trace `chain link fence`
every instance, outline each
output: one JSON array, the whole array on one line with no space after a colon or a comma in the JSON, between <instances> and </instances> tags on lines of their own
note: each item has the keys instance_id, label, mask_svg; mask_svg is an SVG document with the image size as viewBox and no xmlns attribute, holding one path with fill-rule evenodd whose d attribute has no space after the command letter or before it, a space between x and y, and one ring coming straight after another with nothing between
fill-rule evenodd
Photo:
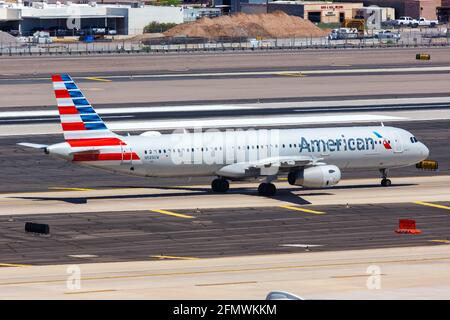
<instances>
[{"instance_id":1,"label":"chain link fence","mask_svg":"<svg viewBox=\"0 0 450 320\"><path fill-rule=\"evenodd\" d=\"M281 50L322 49L367 48L406 47L441 47L450 45L450 31L446 28L436 28L432 29L410 29L394 31L392 32L401 36L388 38L379 36L375 33L367 33L364 37L341 39L336 40L325 37L320 38L308 37L299 38L267 39L227 38L213 40L204 38L166 38L150 39L142 41L118 40L104 40L87 43L78 41L66 42L62 39L55 42L42 44L17 42L11 43L0 42L0 56L46 55L91 55L114 54L145 54L160 53L183 52L258 51Z\"/></svg>"}]
</instances>

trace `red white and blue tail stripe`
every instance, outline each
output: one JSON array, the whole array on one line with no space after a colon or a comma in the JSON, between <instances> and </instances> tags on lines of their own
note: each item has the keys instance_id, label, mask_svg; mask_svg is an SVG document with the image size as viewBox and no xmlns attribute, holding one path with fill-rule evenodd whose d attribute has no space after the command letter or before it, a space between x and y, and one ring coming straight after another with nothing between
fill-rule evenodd
<instances>
[{"instance_id":1,"label":"red white and blue tail stripe","mask_svg":"<svg viewBox=\"0 0 450 320\"><path fill-rule=\"evenodd\" d=\"M74 150L74 156L73 161L109 161L140 160L136 153L130 152L130 148L125 148L126 144L120 136L112 132L108 128L70 76L66 74L51 75L56 99L65 140Z\"/></svg>"}]
</instances>

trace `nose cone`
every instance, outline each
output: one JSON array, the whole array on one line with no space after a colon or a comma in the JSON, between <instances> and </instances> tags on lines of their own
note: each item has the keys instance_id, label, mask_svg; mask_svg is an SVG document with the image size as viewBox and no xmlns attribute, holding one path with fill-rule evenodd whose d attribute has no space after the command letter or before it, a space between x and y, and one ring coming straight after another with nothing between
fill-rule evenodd
<instances>
[{"instance_id":1,"label":"nose cone","mask_svg":"<svg viewBox=\"0 0 450 320\"><path fill-rule=\"evenodd\" d=\"M429 154L429 150L427 146L426 146L422 143L417 143L415 146L413 153L414 155L415 160L419 162L428 158Z\"/></svg>"},{"instance_id":2,"label":"nose cone","mask_svg":"<svg viewBox=\"0 0 450 320\"><path fill-rule=\"evenodd\" d=\"M71 148L69 144L67 142L63 142L63 143L54 144L47 147L46 151L49 155L67 160L70 160L71 156L70 151L71 153Z\"/></svg>"},{"instance_id":3,"label":"nose cone","mask_svg":"<svg viewBox=\"0 0 450 320\"><path fill-rule=\"evenodd\" d=\"M421 144L421 155L423 156L423 160L424 159L428 158L429 154L429 150L427 146L423 144Z\"/></svg>"}]
</instances>

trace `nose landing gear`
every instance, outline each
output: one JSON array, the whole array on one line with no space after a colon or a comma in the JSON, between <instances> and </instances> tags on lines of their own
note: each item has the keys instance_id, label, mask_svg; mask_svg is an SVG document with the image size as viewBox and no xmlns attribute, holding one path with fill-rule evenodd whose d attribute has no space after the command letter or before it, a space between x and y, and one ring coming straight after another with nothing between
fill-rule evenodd
<instances>
[{"instance_id":1,"label":"nose landing gear","mask_svg":"<svg viewBox=\"0 0 450 320\"><path fill-rule=\"evenodd\" d=\"M386 187L392 186L390 185L392 184L391 180L387 178L388 173L388 169L380 169L380 171L382 175L381 186Z\"/></svg>"}]
</instances>

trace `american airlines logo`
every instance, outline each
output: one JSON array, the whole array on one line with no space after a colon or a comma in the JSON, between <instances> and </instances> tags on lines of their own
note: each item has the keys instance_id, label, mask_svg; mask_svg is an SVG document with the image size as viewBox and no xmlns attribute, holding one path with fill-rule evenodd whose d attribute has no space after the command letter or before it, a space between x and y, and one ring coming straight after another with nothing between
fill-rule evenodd
<instances>
[{"instance_id":1,"label":"american airlines logo","mask_svg":"<svg viewBox=\"0 0 450 320\"><path fill-rule=\"evenodd\" d=\"M373 150L375 147L375 140L369 137L367 138L345 138L345 137L334 139L313 139L308 141L306 138L302 137L299 145L300 149L300 152L323 152L328 151L332 152L341 151L354 151Z\"/></svg>"},{"instance_id":2,"label":"american airlines logo","mask_svg":"<svg viewBox=\"0 0 450 320\"><path fill-rule=\"evenodd\" d=\"M300 152L326 152L353 151L357 151L374 150L377 140L370 137L358 138L346 138L343 134L341 138L331 139L315 139L307 140L306 138L302 137L299 144ZM392 149L392 148L388 140L382 137L379 133L374 131L375 136L381 140L385 149Z\"/></svg>"}]
</instances>

